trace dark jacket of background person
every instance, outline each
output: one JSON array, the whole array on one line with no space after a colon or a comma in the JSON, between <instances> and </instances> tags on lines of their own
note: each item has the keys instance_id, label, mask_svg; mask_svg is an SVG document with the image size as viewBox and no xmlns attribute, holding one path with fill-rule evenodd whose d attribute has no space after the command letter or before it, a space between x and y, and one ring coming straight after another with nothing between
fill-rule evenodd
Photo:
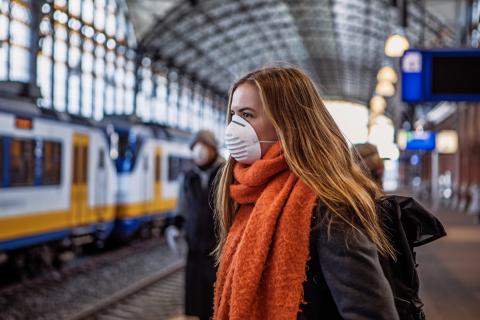
<instances>
[{"instance_id":1,"label":"dark jacket of background person","mask_svg":"<svg viewBox=\"0 0 480 320\"><path fill-rule=\"evenodd\" d=\"M224 161L219 157L207 168L202 169L196 166L186 172L182 180L178 200L177 209L179 215L183 216L185 222L183 226L190 253L209 255L215 247L216 243L214 228L213 204L214 180L220 167Z\"/></svg>"},{"instance_id":2,"label":"dark jacket of background person","mask_svg":"<svg viewBox=\"0 0 480 320\"><path fill-rule=\"evenodd\" d=\"M381 268L376 247L364 234L357 232L348 237L347 246L345 241L346 237L345 232L347 226L337 225L332 225L329 238L327 227L321 220L324 215L324 207L318 206L312 218L312 227L310 239L310 259L307 263L307 280L304 284L304 302L301 306L301 311L298 315L298 320L323 319L333 320L340 319L371 320L395 320L399 318L395 308L393 295L388 282Z\"/></svg>"},{"instance_id":3,"label":"dark jacket of background person","mask_svg":"<svg viewBox=\"0 0 480 320\"><path fill-rule=\"evenodd\" d=\"M188 245L185 285L185 314L192 315L198 316L201 320L211 318L213 307L213 290L216 272L214 257L210 255L216 244L214 225L213 197L215 178L219 169L223 163L223 159L219 157L205 168L194 167L186 173L181 184L178 200L178 213L183 216L185 220L184 225L185 234Z\"/></svg>"}]
</instances>

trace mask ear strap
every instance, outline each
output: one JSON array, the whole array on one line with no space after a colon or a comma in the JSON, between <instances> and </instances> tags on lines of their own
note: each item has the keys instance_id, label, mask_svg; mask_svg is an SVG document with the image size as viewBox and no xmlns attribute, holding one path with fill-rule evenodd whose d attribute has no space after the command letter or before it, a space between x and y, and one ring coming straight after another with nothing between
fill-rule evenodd
<instances>
[{"instance_id":1,"label":"mask ear strap","mask_svg":"<svg viewBox=\"0 0 480 320\"><path fill-rule=\"evenodd\" d=\"M263 141L257 141L260 143L274 143L278 142L278 140L276 141L270 141L267 140Z\"/></svg>"}]
</instances>

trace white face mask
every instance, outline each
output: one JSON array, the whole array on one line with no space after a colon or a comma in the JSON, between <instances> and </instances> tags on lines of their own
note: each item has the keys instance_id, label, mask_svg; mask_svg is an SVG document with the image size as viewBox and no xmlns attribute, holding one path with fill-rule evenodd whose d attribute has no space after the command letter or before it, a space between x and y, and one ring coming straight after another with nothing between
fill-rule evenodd
<instances>
[{"instance_id":1,"label":"white face mask","mask_svg":"<svg viewBox=\"0 0 480 320\"><path fill-rule=\"evenodd\" d=\"M233 115L231 121L227 127L225 133L225 141L229 152L234 159L241 163L250 164L261 158L261 150L260 143L274 143L277 141L259 141L256 133L253 127L245 120L241 116Z\"/></svg>"},{"instance_id":2,"label":"white face mask","mask_svg":"<svg viewBox=\"0 0 480 320\"><path fill-rule=\"evenodd\" d=\"M202 143L196 143L193 148L192 151L192 156L194 161L197 165L202 166L208 163L209 159L209 151L207 146L206 146Z\"/></svg>"}]
</instances>

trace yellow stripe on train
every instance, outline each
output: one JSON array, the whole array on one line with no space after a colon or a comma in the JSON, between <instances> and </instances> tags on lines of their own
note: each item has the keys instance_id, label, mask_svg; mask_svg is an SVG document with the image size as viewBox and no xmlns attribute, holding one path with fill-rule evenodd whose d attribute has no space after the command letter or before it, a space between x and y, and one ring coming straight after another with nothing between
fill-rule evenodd
<instances>
[{"instance_id":1,"label":"yellow stripe on train","mask_svg":"<svg viewBox=\"0 0 480 320\"><path fill-rule=\"evenodd\" d=\"M174 209L176 205L176 198L171 198L160 201L118 205L113 205L90 207L87 214L85 214L81 224L75 223L75 218L70 210L33 213L26 215L18 215L10 217L4 217L0 218L0 241L8 240L16 238L34 235L77 227L102 222L109 222L114 220L116 211L118 218L131 218L149 214L166 212Z\"/></svg>"}]
</instances>

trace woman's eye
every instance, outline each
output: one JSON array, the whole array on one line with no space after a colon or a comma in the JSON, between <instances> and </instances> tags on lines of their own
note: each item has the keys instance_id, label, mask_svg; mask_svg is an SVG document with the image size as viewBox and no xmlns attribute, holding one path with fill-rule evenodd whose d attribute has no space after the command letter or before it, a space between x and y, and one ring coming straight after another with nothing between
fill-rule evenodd
<instances>
[{"instance_id":1,"label":"woman's eye","mask_svg":"<svg viewBox=\"0 0 480 320\"><path fill-rule=\"evenodd\" d=\"M244 118L248 118L252 116L252 115L248 113L244 113L242 114Z\"/></svg>"}]
</instances>

